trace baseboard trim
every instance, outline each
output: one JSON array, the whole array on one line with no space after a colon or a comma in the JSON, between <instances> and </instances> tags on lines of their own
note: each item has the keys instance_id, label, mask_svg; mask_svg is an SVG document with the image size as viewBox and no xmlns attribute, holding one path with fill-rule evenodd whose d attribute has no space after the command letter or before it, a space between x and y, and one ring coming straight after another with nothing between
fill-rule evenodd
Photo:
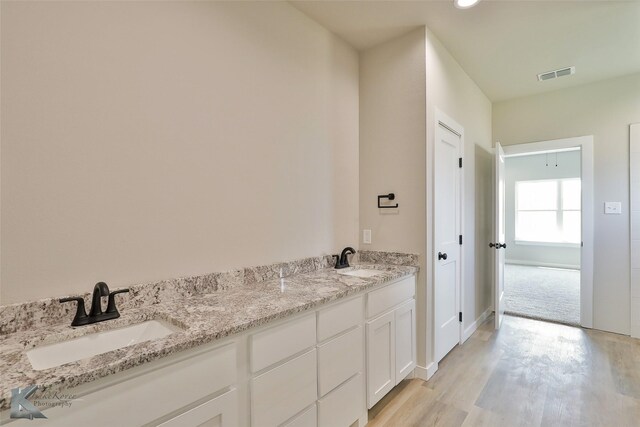
<instances>
[{"instance_id":1,"label":"baseboard trim","mask_svg":"<svg viewBox=\"0 0 640 427\"><path fill-rule=\"evenodd\" d=\"M427 372L427 380L429 379L437 372L438 368L438 364L437 362L433 362L428 365L426 370Z\"/></svg>"},{"instance_id":2,"label":"baseboard trim","mask_svg":"<svg viewBox=\"0 0 640 427\"><path fill-rule=\"evenodd\" d=\"M437 362L432 362L426 367L416 365L413 372L415 378L421 379L427 381L437 372L438 366Z\"/></svg>"},{"instance_id":3,"label":"baseboard trim","mask_svg":"<svg viewBox=\"0 0 640 427\"><path fill-rule=\"evenodd\" d=\"M417 365L416 366L413 371L414 378L420 379L426 381L427 379L427 368Z\"/></svg>"},{"instance_id":4,"label":"baseboard trim","mask_svg":"<svg viewBox=\"0 0 640 427\"><path fill-rule=\"evenodd\" d=\"M485 310L469 327L464 330L462 340L463 343L469 338L486 319L490 316L492 312L492 308L490 307Z\"/></svg>"},{"instance_id":5,"label":"baseboard trim","mask_svg":"<svg viewBox=\"0 0 640 427\"><path fill-rule=\"evenodd\" d=\"M510 264L530 266L534 266L554 268L559 268L575 270L580 270L580 266L578 265L563 264L557 263L538 262L525 260L514 260L510 259L505 261L506 264Z\"/></svg>"}]
</instances>

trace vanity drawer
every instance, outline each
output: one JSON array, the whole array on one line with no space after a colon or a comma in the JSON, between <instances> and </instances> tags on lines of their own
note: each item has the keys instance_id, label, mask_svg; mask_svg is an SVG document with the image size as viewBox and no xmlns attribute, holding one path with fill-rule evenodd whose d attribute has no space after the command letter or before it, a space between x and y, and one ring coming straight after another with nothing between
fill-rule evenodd
<instances>
[{"instance_id":1,"label":"vanity drawer","mask_svg":"<svg viewBox=\"0 0 640 427\"><path fill-rule=\"evenodd\" d=\"M252 379L251 384L251 413L252 425L258 427L266 427L279 425L315 402L317 398L317 355L314 349Z\"/></svg>"},{"instance_id":2,"label":"vanity drawer","mask_svg":"<svg viewBox=\"0 0 640 427\"><path fill-rule=\"evenodd\" d=\"M359 297L333 306L318 312L318 341L323 341L355 326L362 324L363 320L363 298Z\"/></svg>"},{"instance_id":3,"label":"vanity drawer","mask_svg":"<svg viewBox=\"0 0 640 427\"><path fill-rule=\"evenodd\" d=\"M251 342L250 349L251 372L255 373L315 345L316 343L316 315L313 313L306 316L252 335L250 341Z\"/></svg>"},{"instance_id":4,"label":"vanity drawer","mask_svg":"<svg viewBox=\"0 0 640 427\"><path fill-rule=\"evenodd\" d=\"M58 427L89 425L95 425L97 420L108 420L110 425L144 425L225 389L236 382L236 344L228 344L217 348L194 352L187 351L186 355L178 354L161 359L65 391L78 397L79 401L74 401L72 407L56 407L45 410L44 414L48 417L47 426ZM236 414L228 413L231 420ZM230 406L233 399L229 397Z\"/></svg>"},{"instance_id":5,"label":"vanity drawer","mask_svg":"<svg viewBox=\"0 0 640 427\"><path fill-rule=\"evenodd\" d=\"M363 367L363 351L364 347L363 332L363 328L360 326L355 329L328 342L318 347L318 377L319 395L323 396L355 374L362 371Z\"/></svg>"},{"instance_id":6,"label":"vanity drawer","mask_svg":"<svg viewBox=\"0 0 640 427\"><path fill-rule=\"evenodd\" d=\"M318 401L318 427L347 427L351 425L356 421L365 413L364 398L364 382L361 374L357 374L347 382L323 398Z\"/></svg>"},{"instance_id":7,"label":"vanity drawer","mask_svg":"<svg viewBox=\"0 0 640 427\"><path fill-rule=\"evenodd\" d=\"M415 293L415 276L410 276L392 284L386 286L380 289L370 292L367 296L367 318L371 318L376 316L401 303L414 297Z\"/></svg>"},{"instance_id":8,"label":"vanity drawer","mask_svg":"<svg viewBox=\"0 0 640 427\"><path fill-rule=\"evenodd\" d=\"M292 420L283 425L283 427L317 427L317 407L314 403L310 408L306 409L303 413L297 416Z\"/></svg>"},{"instance_id":9,"label":"vanity drawer","mask_svg":"<svg viewBox=\"0 0 640 427\"><path fill-rule=\"evenodd\" d=\"M159 425L158 427L173 427L196 426L203 427L207 426L228 427L233 427L237 426L238 410L238 399L236 390L232 389L224 394L197 406Z\"/></svg>"}]
</instances>

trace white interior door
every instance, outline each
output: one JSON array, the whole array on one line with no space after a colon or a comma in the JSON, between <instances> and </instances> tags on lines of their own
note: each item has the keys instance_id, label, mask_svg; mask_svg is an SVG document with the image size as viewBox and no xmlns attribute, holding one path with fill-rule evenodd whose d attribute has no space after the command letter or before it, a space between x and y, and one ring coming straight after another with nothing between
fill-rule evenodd
<instances>
[{"instance_id":1,"label":"white interior door","mask_svg":"<svg viewBox=\"0 0 640 427\"><path fill-rule=\"evenodd\" d=\"M435 353L436 361L440 361L460 340L460 283L461 277L460 270L460 245L459 241L461 212L461 170L459 164L459 160L461 152L461 136L455 133L440 123L436 130L434 161L434 304L435 330Z\"/></svg>"},{"instance_id":2,"label":"white interior door","mask_svg":"<svg viewBox=\"0 0 640 427\"><path fill-rule=\"evenodd\" d=\"M495 288L494 292L495 300L495 328L499 329L504 317L504 277L505 251L506 245L505 240L505 157L503 149L500 143L496 143L495 156L495 212L494 241L489 246L495 250L495 268L494 272Z\"/></svg>"}]
</instances>

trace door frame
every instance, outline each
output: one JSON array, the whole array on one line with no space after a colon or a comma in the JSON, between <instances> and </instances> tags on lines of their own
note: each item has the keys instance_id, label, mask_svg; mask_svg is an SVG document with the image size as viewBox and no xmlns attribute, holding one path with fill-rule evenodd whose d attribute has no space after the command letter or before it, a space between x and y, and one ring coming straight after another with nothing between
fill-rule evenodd
<instances>
[{"instance_id":1,"label":"door frame","mask_svg":"<svg viewBox=\"0 0 640 427\"><path fill-rule=\"evenodd\" d=\"M493 227L492 240L497 246L500 243L506 243L506 236L500 236L500 227L507 224L500 222L499 208L501 203L500 194L501 189L500 180L506 181L506 155L503 147L500 142L496 142L494 149L493 180L493 188L492 197L493 219L492 223ZM495 324L495 329L498 330L501 326L505 312L504 308L499 304L502 296L504 295L504 280L505 282L504 269L506 255L505 251L500 251L499 247L494 246L492 257L493 261L492 301ZM502 189L502 205L503 209L502 216L502 220L505 221L506 209L506 202L505 185ZM500 284L502 284L502 293L499 294L500 288ZM502 281L500 281L500 274L502 274Z\"/></svg>"},{"instance_id":2,"label":"door frame","mask_svg":"<svg viewBox=\"0 0 640 427\"><path fill-rule=\"evenodd\" d=\"M432 173L432 187L427 186L427 191L432 191L435 195L435 178L433 157L435 153L435 147L438 127L442 125L449 130L460 137L460 150L459 154L463 159L463 166L459 171L460 175L459 186L460 209L459 228L461 235L465 236L465 213L464 204L465 196L464 192L465 186L465 166L464 147L465 143L464 134L464 127L439 109L435 107L434 116L434 127L433 144L430 151L427 155L431 157ZM435 263L434 258L436 253L435 236L433 232L435 228L435 199L431 205L431 227L426 228L432 230L431 237L427 239L428 248L427 253L432 267L430 274L431 283L433 283L433 309L430 317L433 328L433 340L432 345L435 364L439 362L435 360L437 338L438 332L435 326L435 309L436 305L435 298ZM464 245L460 245L459 259L460 279L459 309L463 314L463 321L459 322L458 343L460 345L464 343L464 291L465 286L464 261Z\"/></svg>"},{"instance_id":3,"label":"door frame","mask_svg":"<svg viewBox=\"0 0 640 427\"><path fill-rule=\"evenodd\" d=\"M594 141L593 135L584 136L511 145L502 145L506 157L534 153L541 154L547 151L555 151L579 147L581 151L581 177L582 199L581 213L582 239L580 274L580 323L582 327L593 328L593 271L594 249Z\"/></svg>"}]
</instances>

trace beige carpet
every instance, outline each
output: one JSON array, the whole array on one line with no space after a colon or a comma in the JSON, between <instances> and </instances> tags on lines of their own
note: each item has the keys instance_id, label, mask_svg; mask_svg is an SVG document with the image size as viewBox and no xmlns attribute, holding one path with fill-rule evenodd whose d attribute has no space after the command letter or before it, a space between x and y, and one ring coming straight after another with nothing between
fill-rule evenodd
<instances>
[{"instance_id":1,"label":"beige carpet","mask_svg":"<svg viewBox=\"0 0 640 427\"><path fill-rule=\"evenodd\" d=\"M508 264L505 267L505 307L508 314L536 319L545 320L572 325L580 325L580 270L558 269Z\"/></svg>"}]
</instances>

